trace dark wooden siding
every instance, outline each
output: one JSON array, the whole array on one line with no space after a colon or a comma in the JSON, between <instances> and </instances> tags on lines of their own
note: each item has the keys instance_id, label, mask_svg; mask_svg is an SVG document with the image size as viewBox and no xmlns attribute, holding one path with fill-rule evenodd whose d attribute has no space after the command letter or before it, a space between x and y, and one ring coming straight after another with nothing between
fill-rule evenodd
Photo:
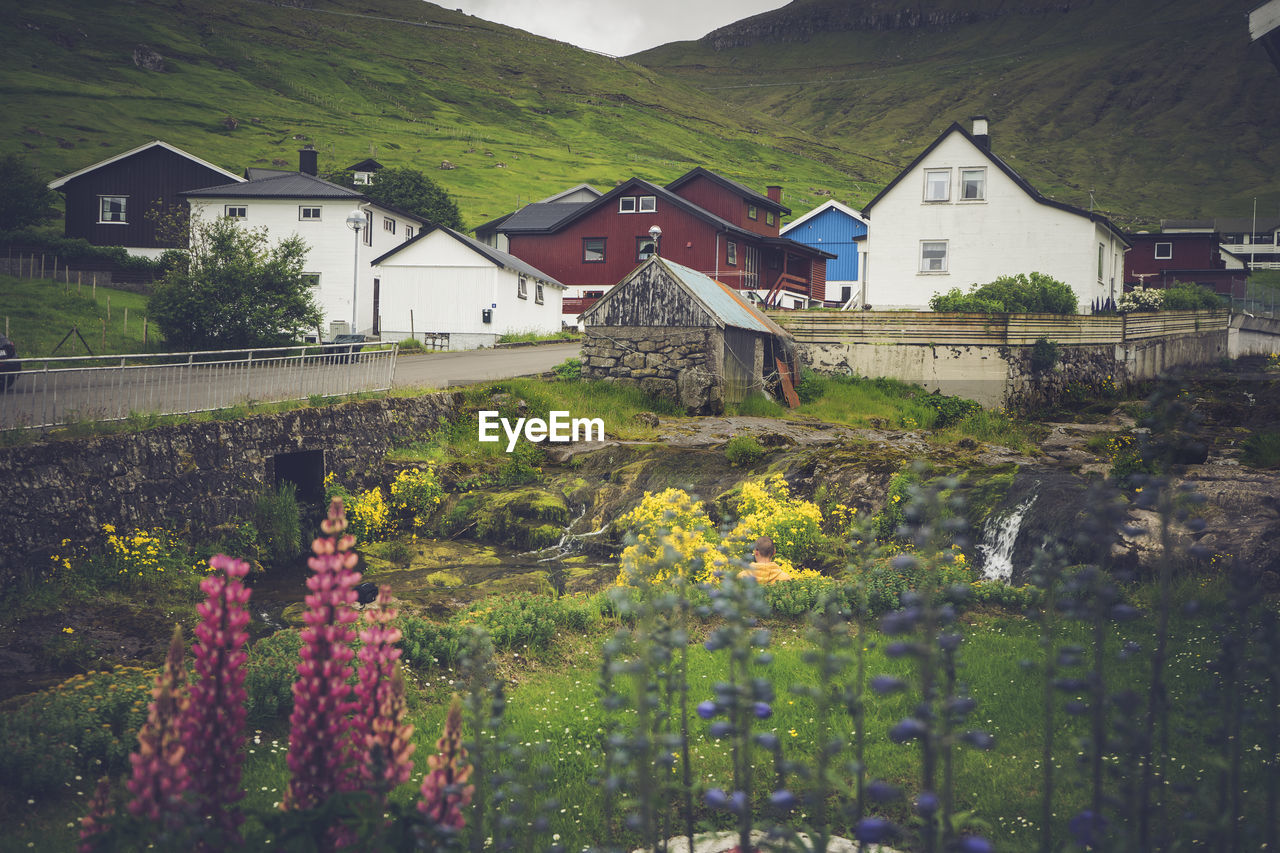
<instances>
[{"instance_id":1,"label":"dark wooden siding","mask_svg":"<svg viewBox=\"0 0 1280 853\"><path fill-rule=\"evenodd\" d=\"M636 239L648 235L649 228L655 224L662 228L661 255L680 264L709 273L715 269L716 230L704 220L658 198L656 212L619 214L616 201L608 203L571 224L559 233L550 235L513 234L509 236L509 252L566 285L610 287L625 278L640 262L636 260ZM606 241L606 261L602 263L584 263L582 239L588 237L604 237ZM724 252L724 238L719 251Z\"/></svg>"},{"instance_id":2,"label":"dark wooden siding","mask_svg":"<svg viewBox=\"0 0 1280 853\"><path fill-rule=\"evenodd\" d=\"M748 330L732 327L725 327L723 336L724 344L723 367L725 384L724 389L724 398L726 403L739 403L761 384L761 377L755 375L754 354L756 340L763 336Z\"/></svg>"},{"instance_id":3,"label":"dark wooden siding","mask_svg":"<svg viewBox=\"0 0 1280 853\"><path fill-rule=\"evenodd\" d=\"M717 325L703 308L656 266L649 266L622 288L613 292L594 314L587 318L587 325L706 327Z\"/></svg>"},{"instance_id":4,"label":"dark wooden siding","mask_svg":"<svg viewBox=\"0 0 1280 853\"><path fill-rule=\"evenodd\" d=\"M774 226L766 225L766 211L767 203L752 201L757 207L757 220L750 220L747 215L748 202L744 197L729 191L721 185L703 176L696 176L674 191L683 198L709 211L739 227L766 236L778 236L781 216L775 212Z\"/></svg>"},{"instance_id":5,"label":"dark wooden siding","mask_svg":"<svg viewBox=\"0 0 1280 853\"><path fill-rule=\"evenodd\" d=\"M208 168L162 147L156 146L88 173L69 182L61 188L66 197L65 236L83 238L96 245L148 248L172 247L173 243L163 243L157 238L154 223L147 218L146 212L154 207L186 209L187 203L177 195L183 191L230 183L231 179L222 173ZM98 224L99 200L102 195L127 196L126 224Z\"/></svg>"}]
</instances>

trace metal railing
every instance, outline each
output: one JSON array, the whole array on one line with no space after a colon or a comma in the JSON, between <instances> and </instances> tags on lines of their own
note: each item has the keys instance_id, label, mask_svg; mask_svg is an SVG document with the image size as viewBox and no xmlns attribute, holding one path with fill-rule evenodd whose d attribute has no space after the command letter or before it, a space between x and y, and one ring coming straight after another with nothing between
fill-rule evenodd
<instances>
[{"instance_id":1,"label":"metal railing","mask_svg":"<svg viewBox=\"0 0 1280 853\"><path fill-rule=\"evenodd\" d=\"M55 358L22 358L20 372L0 375L0 429L45 428L79 422L124 420L140 414L172 415L217 410L250 403L278 402L316 397L338 397L361 392L389 390L393 383L398 344L379 345L331 344L267 349Z\"/></svg>"}]
</instances>

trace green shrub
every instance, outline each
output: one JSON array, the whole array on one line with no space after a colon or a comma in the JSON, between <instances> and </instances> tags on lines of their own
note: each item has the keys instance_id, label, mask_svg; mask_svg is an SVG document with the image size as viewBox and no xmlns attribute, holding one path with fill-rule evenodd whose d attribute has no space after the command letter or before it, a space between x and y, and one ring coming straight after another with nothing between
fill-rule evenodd
<instances>
[{"instance_id":1,"label":"green shrub","mask_svg":"<svg viewBox=\"0 0 1280 853\"><path fill-rule=\"evenodd\" d=\"M556 601L550 597L524 593L493 598L476 603L461 611L450 620L450 624L460 628L476 624L487 631L495 649L506 649L525 646L544 649L555 635L557 626Z\"/></svg>"},{"instance_id":2,"label":"green shrub","mask_svg":"<svg viewBox=\"0 0 1280 853\"><path fill-rule=\"evenodd\" d=\"M1248 465L1259 468L1273 468L1280 467L1280 432L1271 431L1256 433L1248 438L1243 445L1241 460Z\"/></svg>"},{"instance_id":3,"label":"green shrub","mask_svg":"<svg viewBox=\"0 0 1280 853\"><path fill-rule=\"evenodd\" d=\"M123 666L111 672L93 672L71 678L56 687L31 696L22 705L0 716L0 776L6 785L28 797L71 787L77 774L91 780L105 774L118 774L129 770L128 754L136 747L137 733L145 719L155 671ZM83 781L86 791L92 782Z\"/></svg>"},{"instance_id":4,"label":"green shrub","mask_svg":"<svg viewBox=\"0 0 1280 853\"><path fill-rule=\"evenodd\" d=\"M897 530L906 523L904 509L909 501L910 489L920 481L918 475L909 469L903 469L891 478L888 488L884 508L873 519L873 527L877 538L882 541L891 541L897 538Z\"/></svg>"},{"instance_id":5,"label":"green shrub","mask_svg":"<svg viewBox=\"0 0 1280 853\"><path fill-rule=\"evenodd\" d=\"M1039 313L1072 314L1077 313L1077 298L1070 286L1043 273L1033 272L1028 275L1021 273L1011 276L1002 276L990 283L972 286L967 294L956 287L944 294L935 294L930 301L930 310L942 312L997 313Z\"/></svg>"},{"instance_id":6,"label":"green shrub","mask_svg":"<svg viewBox=\"0 0 1280 853\"><path fill-rule=\"evenodd\" d=\"M725 449L725 456L732 465L740 466L753 464L765 455L766 450L753 435L736 435L729 440Z\"/></svg>"},{"instance_id":7,"label":"green shrub","mask_svg":"<svg viewBox=\"0 0 1280 853\"><path fill-rule=\"evenodd\" d=\"M1030 351L1030 366L1033 372L1040 373L1050 370L1057 364L1059 357L1059 350L1057 344L1044 337L1040 337L1034 343Z\"/></svg>"},{"instance_id":8,"label":"green shrub","mask_svg":"<svg viewBox=\"0 0 1280 853\"><path fill-rule=\"evenodd\" d=\"M278 564L291 560L299 554L302 546L300 513L295 483L284 481L273 491L263 491L255 501L253 522L257 530L261 551L265 559Z\"/></svg>"},{"instance_id":9,"label":"green shrub","mask_svg":"<svg viewBox=\"0 0 1280 853\"><path fill-rule=\"evenodd\" d=\"M775 616L795 618L811 612L825 596L838 595L843 603L847 606L850 600L849 596L851 589L835 579L824 577L817 578L805 577L768 584L761 588Z\"/></svg>"},{"instance_id":10,"label":"green shrub","mask_svg":"<svg viewBox=\"0 0 1280 853\"><path fill-rule=\"evenodd\" d=\"M1190 282L1176 282L1173 286L1164 290L1161 306L1164 310L1193 310L1216 309L1221 308L1223 303L1212 289Z\"/></svg>"},{"instance_id":11,"label":"green shrub","mask_svg":"<svg viewBox=\"0 0 1280 853\"><path fill-rule=\"evenodd\" d=\"M414 352L419 352L425 349L423 343L416 338L405 338L399 342L399 350L401 353Z\"/></svg>"},{"instance_id":12,"label":"green shrub","mask_svg":"<svg viewBox=\"0 0 1280 853\"><path fill-rule=\"evenodd\" d=\"M300 662L301 637L296 630L283 630L256 642L248 650L245 684L247 695L247 718L251 723L261 725L280 719L292 710L293 702L292 687L297 677L297 667Z\"/></svg>"},{"instance_id":13,"label":"green shrub","mask_svg":"<svg viewBox=\"0 0 1280 853\"><path fill-rule=\"evenodd\" d=\"M552 367L552 371L560 381L575 381L581 378L582 370L584 365L581 359L571 357Z\"/></svg>"},{"instance_id":14,"label":"green shrub","mask_svg":"<svg viewBox=\"0 0 1280 853\"><path fill-rule=\"evenodd\" d=\"M961 397L936 394L924 395L923 401L936 411L937 416L933 424L934 428L947 428L982 410L981 405L975 401Z\"/></svg>"},{"instance_id":15,"label":"green shrub","mask_svg":"<svg viewBox=\"0 0 1280 853\"><path fill-rule=\"evenodd\" d=\"M795 390L799 399L802 404L812 402L822 397L825 391L825 381L819 374L807 367L801 367L800 371L799 380L796 384Z\"/></svg>"},{"instance_id":16,"label":"green shrub","mask_svg":"<svg viewBox=\"0 0 1280 853\"><path fill-rule=\"evenodd\" d=\"M405 616L397 622L402 632L401 646L405 660L417 668L450 667L459 659L462 632L456 625L432 623L417 617Z\"/></svg>"}]
</instances>

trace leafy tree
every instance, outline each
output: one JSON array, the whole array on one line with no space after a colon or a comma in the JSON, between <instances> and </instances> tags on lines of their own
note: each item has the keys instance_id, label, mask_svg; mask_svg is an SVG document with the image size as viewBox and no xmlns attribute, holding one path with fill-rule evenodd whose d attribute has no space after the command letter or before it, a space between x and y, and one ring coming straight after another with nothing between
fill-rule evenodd
<instances>
[{"instance_id":1,"label":"leafy tree","mask_svg":"<svg viewBox=\"0 0 1280 853\"><path fill-rule=\"evenodd\" d=\"M308 246L296 235L271 247L265 229L241 229L233 220L218 218L208 222L196 220L191 223L191 244L184 261L172 264L148 301L148 315L161 327L167 346L175 350L229 349L288 345L319 324L322 315L314 300L311 281L302 274Z\"/></svg>"},{"instance_id":2,"label":"leafy tree","mask_svg":"<svg viewBox=\"0 0 1280 853\"><path fill-rule=\"evenodd\" d=\"M990 283L972 286L967 294L956 287L944 294L935 293L930 302L930 310L942 312L1003 313L1042 313L1073 314L1077 312L1077 298L1070 286L1047 275L1037 272L1008 276L1002 276Z\"/></svg>"},{"instance_id":3,"label":"leafy tree","mask_svg":"<svg viewBox=\"0 0 1280 853\"><path fill-rule=\"evenodd\" d=\"M0 231L10 231L41 223L55 214L56 193L48 188L45 180L22 158L12 153L0 158Z\"/></svg>"},{"instance_id":4,"label":"leafy tree","mask_svg":"<svg viewBox=\"0 0 1280 853\"><path fill-rule=\"evenodd\" d=\"M455 201L449 194L421 172L413 169L400 167L388 167L378 171L370 185L358 187L373 201L383 203L424 218L434 224L456 229L462 228L462 219Z\"/></svg>"}]
</instances>

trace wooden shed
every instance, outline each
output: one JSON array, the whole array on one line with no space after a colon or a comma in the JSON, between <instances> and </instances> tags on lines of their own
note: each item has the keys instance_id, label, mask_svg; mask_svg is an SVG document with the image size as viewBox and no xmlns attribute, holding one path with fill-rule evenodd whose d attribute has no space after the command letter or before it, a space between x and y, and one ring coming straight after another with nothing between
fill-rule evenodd
<instances>
[{"instance_id":1,"label":"wooden shed","mask_svg":"<svg viewBox=\"0 0 1280 853\"><path fill-rule=\"evenodd\" d=\"M652 394L677 398L692 413L719 414L727 403L738 403L754 391L780 395L783 374L788 384L797 366L794 338L747 301L744 294L700 272L654 255L631 273L581 316L586 330L583 352L585 377L633 381Z\"/></svg>"}]
</instances>

